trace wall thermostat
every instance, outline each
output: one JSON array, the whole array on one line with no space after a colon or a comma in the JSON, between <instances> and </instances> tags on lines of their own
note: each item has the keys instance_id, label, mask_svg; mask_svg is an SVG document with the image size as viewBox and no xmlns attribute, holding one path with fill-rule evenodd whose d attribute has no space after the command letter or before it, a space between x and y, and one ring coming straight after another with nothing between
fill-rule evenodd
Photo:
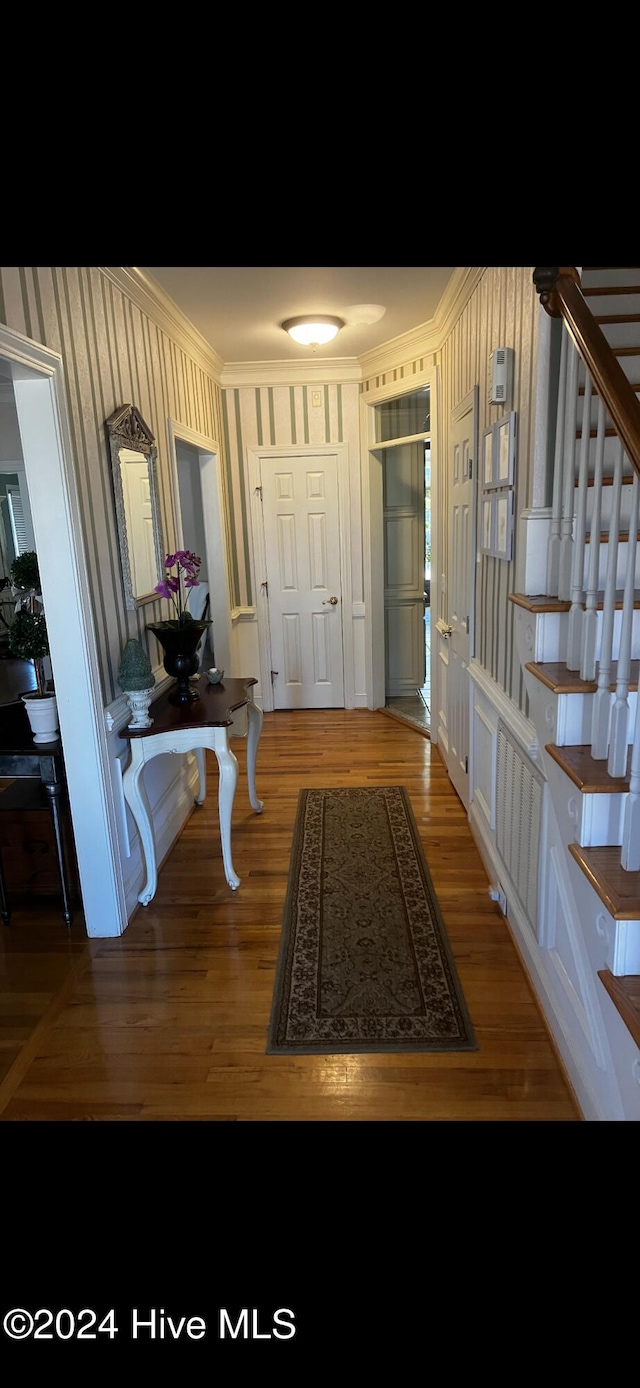
<instances>
[{"instance_id":1,"label":"wall thermostat","mask_svg":"<svg viewBox=\"0 0 640 1388\"><path fill-rule=\"evenodd\" d=\"M513 378L513 366L514 352L512 348L498 347L489 355L488 394L489 403L500 404L504 405L510 402Z\"/></svg>"}]
</instances>

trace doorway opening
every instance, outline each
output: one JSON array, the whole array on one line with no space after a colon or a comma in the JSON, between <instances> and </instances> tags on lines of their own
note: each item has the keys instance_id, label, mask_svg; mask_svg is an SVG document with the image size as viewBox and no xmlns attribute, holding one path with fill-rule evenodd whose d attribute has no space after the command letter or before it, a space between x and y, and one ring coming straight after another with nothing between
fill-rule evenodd
<instances>
[{"instance_id":1,"label":"doorway opening","mask_svg":"<svg viewBox=\"0 0 640 1388\"><path fill-rule=\"evenodd\" d=\"M385 708L429 736L431 717L431 448L430 388L426 387L376 407L376 436L385 446L380 451L383 488L385 651Z\"/></svg>"}]
</instances>

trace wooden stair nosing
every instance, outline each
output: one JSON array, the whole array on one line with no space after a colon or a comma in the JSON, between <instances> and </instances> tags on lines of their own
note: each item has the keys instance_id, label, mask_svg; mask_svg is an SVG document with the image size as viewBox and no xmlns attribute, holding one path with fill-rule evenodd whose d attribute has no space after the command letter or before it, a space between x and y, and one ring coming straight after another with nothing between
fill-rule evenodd
<instances>
[{"instance_id":1,"label":"wooden stair nosing","mask_svg":"<svg viewBox=\"0 0 640 1388\"><path fill-rule=\"evenodd\" d=\"M576 694L589 694L597 692L598 680L588 681L581 678L579 671L570 670L561 662L532 662L525 663L525 668L554 693L571 695ZM637 692L640 682L640 660L631 661L629 692ZM617 686L617 661L612 662L609 691L615 693Z\"/></svg>"},{"instance_id":2,"label":"wooden stair nosing","mask_svg":"<svg viewBox=\"0 0 640 1388\"><path fill-rule=\"evenodd\" d=\"M640 975L615 976L608 970L600 970L598 975L611 1000L628 1029L636 1045L640 1048Z\"/></svg>"},{"instance_id":3,"label":"wooden stair nosing","mask_svg":"<svg viewBox=\"0 0 640 1388\"><path fill-rule=\"evenodd\" d=\"M637 393L640 392L640 383L635 383L629 382L632 390ZM579 396L584 396L585 392L585 386L580 384L578 392ZM598 395L597 386L592 382L592 395Z\"/></svg>"},{"instance_id":4,"label":"wooden stair nosing","mask_svg":"<svg viewBox=\"0 0 640 1388\"><path fill-rule=\"evenodd\" d=\"M607 761L595 761L591 754L591 747L583 745L561 746L554 744L546 744L545 749L550 756L561 768L582 794L618 794L628 792L630 783L629 766L632 748L628 751L626 776L621 777L611 777L607 770Z\"/></svg>"},{"instance_id":5,"label":"wooden stair nosing","mask_svg":"<svg viewBox=\"0 0 640 1388\"><path fill-rule=\"evenodd\" d=\"M584 297L603 297L611 295L615 295L640 293L640 285L632 284L628 285L592 286L582 287L582 292Z\"/></svg>"},{"instance_id":6,"label":"wooden stair nosing","mask_svg":"<svg viewBox=\"0 0 640 1388\"><path fill-rule=\"evenodd\" d=\"M622 868L620 859L621 851L619 846L584 848L574 842L568 845L568 851L581 868L612 917L617 920L640 920L640 872L627 872Z\"/></svg>"},{"instance_id":7,"label":"wooden stair nosing","mask_svg":"<svg viewBox=\"0 0 640 1388\"><path fill-rule=\"evenodd\" d=\"M628 543L629 537L629 531L620 531L618 535L618 543ZM609 543L609 531L604 530L600 532L600 543ZM591 535L589 531L585 535L585 544L591 543ZM637 538L640 538L640 529L638 532Z\"/></svg>"},{"instance_id":8,"label":"wooden stair nosing","mask_svg":"<svg viewBox=\"0 0 640 1388\"><path fill-rule=\"evenodd\" d=\"M623 324L640 322L640 314L594 314L595 321L601 324Z\"/></svg>"},{"instance_id":9,"label":"wooden stair nosing","mask_svg":"<svg viewBox=\"0 0 640 1388\"><path fill-rule=\"evenodd\" d=\"M526 595L518 593L512 593L508 595L510 601L536 614L551 613L561 613L570 611L572 604L570 600L563 600L545 595ZM624 594L622 590L616 590L614 608L618 611L623 609ZM595 610L602 610L604 606L604 590L597 590L596 596ZM640 610L640 590L635 590L633 606L635 610ZM583 600L580 605L584 611L586 608L586 595L583 591Z\"/></svg>"},{"instance_id":10,"label":"wooden stair nosing","mask_svg":"<svg viewBox=\"0 0 640 1388\"><path fill-rule=\"evenodd\" d=\"M632 485L634 478L634 472L623 473L621 480L622 486L628 486ZM604 487L613 486L614 480L613 475L606 475L601 478L601 485ZM587 480L587 487L594 487L595 483L595 478L591 475ZM579 485L579 480L576 476L574 485L577 490Z\"/></svg>"}]
</instances>

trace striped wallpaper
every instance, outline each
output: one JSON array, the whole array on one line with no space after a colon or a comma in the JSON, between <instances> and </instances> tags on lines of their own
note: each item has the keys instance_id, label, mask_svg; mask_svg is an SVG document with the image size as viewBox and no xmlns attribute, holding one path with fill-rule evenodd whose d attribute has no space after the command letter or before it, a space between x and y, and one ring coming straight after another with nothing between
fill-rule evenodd
<instances>
[{"instance_id":1,"label":"striped wallpaper","mask_svg":"<svg viewBox=\"0 0 640 1388\"><path fill-rule=\"evenodd\" d=\"M434 354L415 357L361 383L229 387L225 389L159 324L98 268L94 267L0 268L0 322L61 353L64 363L102 683L105 705L120 693L117 678L120 654L130 636L146 641L145 624L168 613L161 601L130 613L124 607L104 421L120 403L134 403L156 437L164 543L170 549L175 543L167 438L168 417L220 443L231 540L231 594L236 608L252 608L256 597L251 588L249 513L244 476L245 448L346 444L349 452L353 601L363 600L359 414L359 394L393 382L408 387L412 377L432 363ZM480 389L479 433L502 414L501 407L487 405L488 356L497 345L515 348L513 408L519 413L515 516L529 503L538 305L532 282L533 267L488 267L446 340L435 355L441 369L442 394L439 411L442 457L447 458L450 412L477 382ZM507 599L515 584L515 565L483 556L478 568L476 658L525 713L527 701L514 640L514 607ZM148 636L152 663L162 662L153 637ZM443 517L447 512L446 475L440 481Z\"/></svg>"},{"instance_id":2,"label":"striped wallpaper","mask_svg":"<svg viewBox=\"0 0 640 1388\"><path fill-rule=\"evenodd\" d=\"M476 658L523 712L528 715L528 701L515 642L515 606L507 599L515 589L517 526L517 516L530 503L532 487L535 375L539 306L532 279L533 267L487 267L470 299L435 358L441 367L441 394L439 409L441 459L449 457L449 426L452 411L477 383L479 387L479 434L505 412L502 406L488 404L488 358L496 346L512 347L515 353L512 407L518 414L513 560L509 563L484 556L478 566L476 605ZM412 376L428 364L428 359L421 358L363 382L364 392L393 381L409 383ZM442 518L447 518L447 470L439 477ZM444 550L441 554L441 572L447 572L446 529L444 525ZM445 595L440 616L448 618Z\"/></svg>"},{"instance_id":3,"label":"striped wallpaper","mask_svg":"<svg viewBox=\"0 0 640 1388\"><path fill-rule=\"evenodd\" d=\"M0 267L0 322L61 354L64 362L74 454L104 702L108 704L121 693L117 680L121 652L131 636L148 643L152 664L162 663L162 653L144 625L169 614L168 606L162 599L131 612L124 607L114 507L104 421L122 403L135 403L156 439L163 538L167 549L175 547L175 528L170 483L167 426L168 417L218 442L223 438L221 388L197 363L99 269L94 267Z\"/></svg>"}]
</instances>

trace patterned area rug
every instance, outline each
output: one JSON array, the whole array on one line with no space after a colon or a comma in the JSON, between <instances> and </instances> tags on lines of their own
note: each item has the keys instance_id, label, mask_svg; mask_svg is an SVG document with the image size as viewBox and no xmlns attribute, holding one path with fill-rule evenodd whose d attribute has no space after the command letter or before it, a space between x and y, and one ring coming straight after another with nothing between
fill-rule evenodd
<instances>
[{"instance_id":1,"label":"patterned area rug","mask_svg":"<svg viewBox=\"0 0 640 1388\"><path fill-rule=\"evenodd\" d=\"M281 1054L477 1050L477 1046L406 789L401 786L371 788L315 789L300 792L266 1054Z\"/></svg>"}]
</instances>

